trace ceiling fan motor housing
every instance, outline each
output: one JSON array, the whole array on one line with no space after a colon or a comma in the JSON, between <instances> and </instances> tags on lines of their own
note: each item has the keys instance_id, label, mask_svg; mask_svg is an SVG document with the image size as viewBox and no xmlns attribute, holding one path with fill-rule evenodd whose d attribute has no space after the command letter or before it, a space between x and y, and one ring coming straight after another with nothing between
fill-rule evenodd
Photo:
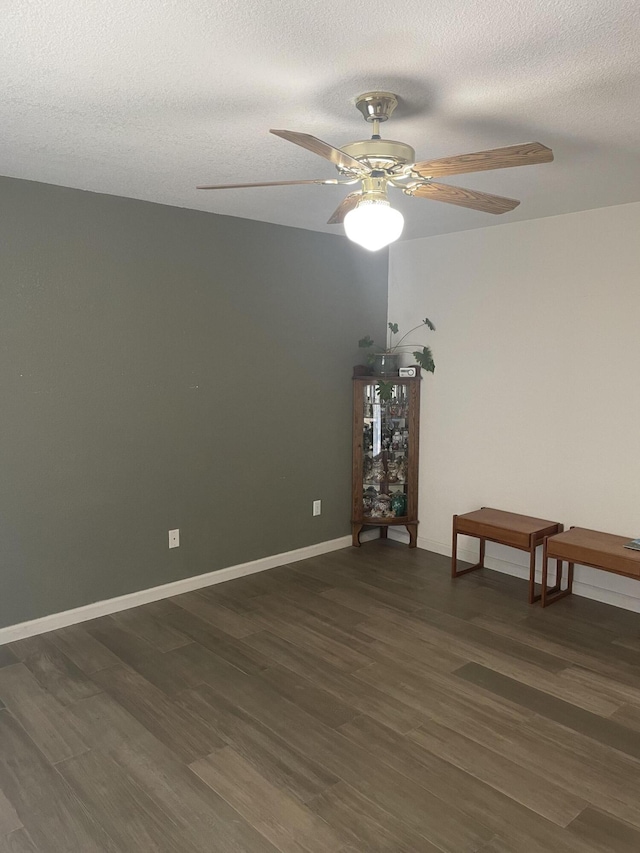
<instances>
[{"instance_id":1,"label":"ceiling fan motor housing","mask_svg":"<svg viewBox=\"0 0 640 853\"><path fill-rule=\"evenodd\" d=\"M385 171L392 174L403 171L405 166L415 162L415 150L406 143L384 139L366 139L344 145L341 150L358 160L371 169Z\"/></svg>"}]
</instances>

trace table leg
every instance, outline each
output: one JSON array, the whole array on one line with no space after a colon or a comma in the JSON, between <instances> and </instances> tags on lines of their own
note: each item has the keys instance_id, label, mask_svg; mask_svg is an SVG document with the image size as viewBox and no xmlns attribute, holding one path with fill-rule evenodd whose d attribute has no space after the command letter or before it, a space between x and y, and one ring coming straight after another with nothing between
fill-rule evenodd
<instances>
[{"instance_id":1,"label":"table leg","mask_svg":"<svg viewBox=\"0 0 640 853\"><path fill-rule=\"evenodd\" d=\"M479 569L484 568L485 548L485 540L480 538L480 546L479 563L465 569L457 569L457 525L456 523L457 515L453 515L453 522L452 551L451 577L455 578Z\"/></svg>"},{"instance_id":2,"label":"table leg","mask_svg":"<svg viewBox=\"0 0 640 853\"><path fill-rule=\"evenodd\" d=\"M549 596L554 596L561 591L562 569L562 560L556 560L556 581L554 587L547 587L548 577L548 559L545 555L545 541L533 543L530 561L529 594L529 603L533 604L543 599L551 603ZM543 566L542 589L541 593L535 594L535 555L538 544L543 544Z\"/></svg>"},{"instance_id":3,"label":"table leg","mask_svg":"<svg viewBox=\"0 0 640 853\"><path fill-rule=\"evenodd\" d=\"M454 579L457 575L457 515L453 515L453 520L452 545L452 553L451 576Z\"/></svg>"},{"instance_id":4,"label":"table leg","mask_svg":"<svg viewBox=\"0 0 640 853\"><path fill-rule=\"evenodd\" d=\"M541 597L535 593L535 573L536 551L536 547L533 543L530 549L529 580L529 604L533 604Z\"/></svg>"},{"instance_id":5,"label":"table leg","mask_svg":"<svg viewBox=\"0 0 640 853\"><path fill-rule=\"evenodd\" d=\"M573 574L574 565L568 562L568 587L563 591L561 587L562 579L562 559L556 559L556 584L553 588L547 589L547 562L548 560L546 538L545 541L543 560L543 581L541 606L545 607L567 596L572 594Z\"/></svg>"}]
</instances>

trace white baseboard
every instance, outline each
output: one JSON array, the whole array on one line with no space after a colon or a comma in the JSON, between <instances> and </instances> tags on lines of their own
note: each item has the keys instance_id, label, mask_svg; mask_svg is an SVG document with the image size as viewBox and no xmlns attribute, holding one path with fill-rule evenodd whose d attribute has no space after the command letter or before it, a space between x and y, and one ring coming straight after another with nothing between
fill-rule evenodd
<instances>
[{"instance_id":1,"label":"white baseboard","mask_svg":"<svg viewBox=\"0 0 640 853\"><path fill-rule=\"evenodd\" d=\"M117 597L88 604L80 607L10 626L0 628L0 645L26 638L177 595L199 589L348 547L351 543L351 536L344 536L339 538L199 575ZM574 580L574 594L640 613L640 598L580 581ZM509 575L528 579L528 569L524 566L487 555L485 562L487 568ZM419 537L416 542L418 548L451 557L451 545ZM405 543L410 540L404 529L389 528L389 538ZM469 549L458 548L458 557L469 562L477 562L477 552ZM361 541L366 542L379 537L379 530L362 531Z\"/></svg>"},{"instance_id":2,"label":"white baseboard","mask_svg":"<svg viewBox=\"0 0 640 853\"><path fill-rule=\"evenodd\" d=\"M315 544L291 551L263 558L131 593L6 627L0 629L0 645L26 638L93 619L102 616L136 607L141 605L238 578L341 549L351 545L351 536L344 536L339 538ZM372 537L368 531L360 538L365 541Z\"/></svg>"},{"instance_id":3,"label":"white baseboard","mask_svg":"<svg viewBox=\"0 0 640 853\"><path fill-rule=\"evenodd\" d=\"M629 595L622 592L588 583L579 579L581 571L585 571L582 567L576 566L576 577L573 584L573 594L636 612L640 612L640 596ZM528 580L529 570L527 566L521 565L499 558L486 555L485 560L485 567L505 574ZM451 557L451 545L424 538L418 537L417 547L446 556ZM478 563L478 550L466 549L458 546L458 558L469 563ZM595 570L585 570L596 577L613 577L607 573ZM541 569L536 570L536 581L541 584ZM638 584L637 580L630 583Z\"/></svg>"}]
</instances>

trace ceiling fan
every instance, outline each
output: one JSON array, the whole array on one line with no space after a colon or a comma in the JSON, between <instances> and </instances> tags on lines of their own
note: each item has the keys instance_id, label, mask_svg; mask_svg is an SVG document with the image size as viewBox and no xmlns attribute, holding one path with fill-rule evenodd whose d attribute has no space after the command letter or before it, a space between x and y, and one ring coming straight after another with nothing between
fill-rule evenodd
<instances>
[{"instance_id":1,"label":"ceiling fan","mask_svg":"<svg viewBox=\"0 0 640 853\"><path fill-rule=\"evenodd\" d=\"M357 97L355 105L367 121L374 125L371 139L358 141L337 148L309 134L284 130L270 130L273 134L298 145L332 162L338 170L340 178L280 181L240 184L198 186L202 190L310 184L341 185L361 184L361 188L347 195L329 219L328 224L344 224L346 234L353 241L372 251L382 248L400 237L404 223L402 214L390 206L387 196L388 186L399 188L405 195L434 200L495 214L505 213L518 206L520 201L437 182L432 179L453 175L551 162L554 158L551 149L537 142L516 145L473 153L416 162L414 149L406 143L381 138L379 131L381 122L388 120L398 103L397 95L387 92L370 92Z\"/></svg>"}]
</instances>

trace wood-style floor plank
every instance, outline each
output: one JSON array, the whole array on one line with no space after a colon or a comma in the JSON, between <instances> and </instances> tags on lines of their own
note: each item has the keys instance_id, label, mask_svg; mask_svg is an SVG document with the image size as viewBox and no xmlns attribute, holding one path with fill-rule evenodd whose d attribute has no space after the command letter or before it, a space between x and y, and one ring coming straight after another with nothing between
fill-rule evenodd
<instances>
[{"instance_id":1,"label":"wood-style floor plank","mask_svg":"<svg viewBox=\"0 0 640 853\"><path fill-rule=\"evenodd\" d=\"M322 654L328 652L338 656L344 663L338 668L354 669L372 662L369 654L372 641L370 637L360 632L354 627L343 628L325 617L319 617L300 607L298 602L289 601L282 597L271 596L259 598L254 620L259 623L258 628L269 631L295 644L303 645Z\"/></svg>"},{"instance_id":2,"label":"wood-style floor plank","mask_svg":"<svg viewBox=\"0 0 640 853\"><path fill-rule=\"evenodd\" d=\"M640 661L634 652L612 645L610 633L599 639L593 637L587 625L576 625L568 626L554 621L549 623L536 616L514 623L486 615L472 621L492 632L530 646L607 677L613 677L622 683L640 687Z\"/></svg>"},{"instance_id":3,"label":"wood-style floor plank","mask_svg":"<svg viewBox=\"0 0 640 853\"><path fill-rule=\"evenodd\" d=\"M269 666L269 660L245 643L240 642L211 623L177 606L166 617L170 624L187 634L193 642L213 651L217 656L226 660L232 665L249 674L258 674ZM170 655L180 658L180 653L188 646L177 650ZM255 634L245 636L245 640L250 640Z\"/></svg>"},{"instance_id":4,"label":"wood-style floor plank","mask_svg":"<svg viewBox=\"0 0 640 853\"><path fill-rule=\"evenodd\" d=\"M550 672L561 672L569 663L560 656L551 655L537 648L499 635L462 620L431 610L399 618L397 615L387 616L386 621L391 622L399 635L406 637L407 631L411 642L411 634L415 634L421 639L439 648L447 648L456 655L467 660L489 665L495 660L511 660L515 663L521 661L537 666ZM368 633L367 624L360 627L363 632Z\"/></svg>"},{"instance_id":5,"label":"wood-style floor plank","mask_svg":"<svg viewBox=\"0 0 640 853\"><path fill-rule=\"evenodd\" d=\"M274 688L282 696L288 699L324 723L332 728L336 728L358 715L359 711L352 703L343 701L333 693L324 689L297 673L284 667L274 665L261 673L261 678Z\"/></svg>"},{"instance_id":6,"label":"wood-style floor plank","mask_svg":"<svg viewBox=\"0 0 640 853\"><path fill-rule=\"evenodd\" d=\"M321 621L310 617L306 619L299 617L297 621L287 607L280 611L274 609L271 613L261 613L259 618L266 631L281 638L294 645L314 653L332 667L347 672L352 672L373 662L368 653L369 649L367 640L362 640L355 634L344 632L337 628L332 630Z\"/></svg>"},{"instance_id":7,"label":"wood-style floor plank","mask_svg":"<svg viewBox=\"0 0 640 853\"><path fill-rule=\"evenodd\" d=\"M118 849L99 824L92 819L62 777L45 759L16 720L6 711L0 711L0 787L14 807L20 819L39 850L48 853L114 853Z\"/></svg>"},{"instance_id":8,"label":"wood-style floor plank","mask_svg":"<svg viewBox=\"0 0 640 853\"><path fill-rule=\"evenodd\" d=\"M179 697L179 703L197 717L214 725L221 738L240 756L251 763L258 772L273 782L288 795L303 803L336 784L340 780L335 775L326 771L306 754L292 747L287 740L279 736L237 706L219 695L209 692L205 696L194 691L187 691Z\"/></svg>"},{"instance_id":9,"label":"wood-style floor plank","mask_svg":"<svg viewBox=\"0 0 640 853\"><path fill-rule=\"evenodd\" d=\"M611 716L611 720L622 725L622 726L640 733L640 708L636 705L627 705L622 706Z\"/></svg>"},{"instance_id":10,"label":"wood-style floor plank","mask_svg":"<svg viewBox=\"0 0 640 853\"><path fill-rule=\"evenodd\" d=\"M212 599L198 593L194 592L185 594L169 599L175 604L214 626L219 630L236 638L241 638L259 630L259 626L255 624L250 617L239 614Z\"/></svg>"},{"instance_id":11,"label":"wood-style floor plank","mask_svg":"<svg viewBox=\"0 0 640 853\"><path fill-rule=\"evenodd\" d=\"M288 589L282 589L278 595L272 594L259 597L255 603L256 609L268 610L272 601L282 606L286 605L293 606L301 617L312 616L327 623L330 627L335 627L347 632L354 631L366 617L364 614L336 603L325 597L292 587Z\"/></svg>"},{"instance_id":12,"label":"wood-style floor plank","mask_svg":"<svg viewBox=\"0 0 640 853\"><path fill-rule=\"evenodd\" d=\"M571 823L569 829L578 837L586 840L603 853L638 853L640 849L640 829L617 819L593 807L588 807Z\"/></svg>"},{"instance_id":13,"label":"wood-style floor plank","mask_svg":"<svg viewBox=\"0 0 640 853\"><path fill-rule=\"evenodd\" d=\"M261 774L247 761L228 746L213 755L190 764L192 771L221 796L283 853L323 853L342 847L342 840L332 828L315 814Z\"/></svg>"},{"instance_id":14,"label":"wood-style floor plank","mask_svg":"<svg viewBox=\"0 0 640 853\"><path fill-rule=\"evenodd\" d=\"M579 666L571 666L558 674L558 680L579 688L587 694L595 697L597 701L606 700L623 706L628 704L640 708L640 688L619 681L612 677L608 677Z\"/></svg>"},{"instance_id":15,"label":"wood-style floor plank","mask_svg":"<svg viewBox=\"0 0 640 853\"><path fill-rule=\"evenodd\" d=\"M339 853L627 853L640 851L640 661L638 657L639 616L573 596L545 610L527 605L526 581L485 570L452 581L446 557L404 547L389 540L334 552L0 647L0 853Z\"/></svg>"},{"instance_id":16,"label":"wood-style floor plank","mask_svg":"<svg viewBox=\"0 0 640 853\"><path fill-rule=\"evenodd\" d=\"M191 642L189 638L166 623L165 619L156 617L155 610L148 605L114 614L110 617L118 626L127 630L149 643L153 647L159 651L164 652L183 646Z\"/></svg>"},{"instance_id":17,"label":"wood-style floor plank","mask_svg":"<svg viewBox=\"0 0 640 853\"><path fill-rule=\"evenodd\" d=\"M120 663L120 659L88 633L82 625L75 625L51 632L42 636L53 644L83 672L89 676L98 671Z\"/></svg>"},{"instance_id":18,"label":"wood-style floor plank","mask_svg":"<svg viewBox=\"0 0 640 853\"><path fill-rule=\"evenodd\" d=\"M206 755L213 750L224 745L213 727L198 719L169 699L157 688L132 669L123 665L103 670L94 675L100 685L162 742L171 749L184 761L190 761Z\"/></svg>"},{"instance_id":19,"label":"wood-style floor plank","mask_svg":"<svg viewBox=\"0 0 640 853\"><path fill-rule=\"evenodd\" d=\"M200 853L277 853L275 848L220 797L201 781L174 752L160 741L108 694L101 694L74 705L73 713L83 727L83 734L91 740L93 749L111 757L179 829L181 838ZM175 853L182 853L179 846Z\"/></svg>"},{"instance_id":20,"label":"wood-style floor plank","mask_svg":"<svg viewBox=\"0 0 640 853\"><path fill-rule=\"evenodd\" d=\"M18 658L17 657L8 645L0 646L0 668L14 664L18 662Z\"/></svg>"},{"instance_id":21,"label":"wood-style floor plank","mask_svg":"<svg viewBox=\"0 0 640 853\"><path fill-rule=\"evenodd\" d=\"M172 853L179 848L187 853L194 853L194 849L185 838L181 836L176 826L141 788L108 756L94 750L60 763L57 768L89 813L107 832L120 850L138 850L153 853Z\"/></svg>"},{"instance_id":22,"label":"wood-style floor plank","mask_svg":"<svg viewBox=\"0 0 640 853\"><path fill-rule=\"evenodd\" d=\"M86 751L88 747L81 739L67 712L54 696L41 686L24 664L20 663L0 669L0 697L7 709L24 728L34 742L52 763L74 756Z\"/></svg>"},{"instance_id":23,"label":"wood-style floor plank","mask_svg":"<svg viewBox=\"0 0 640 853\"><path fill-rule=\"evenodd\" d=\"M345 781L380 807L391 811L442 849L451 852L474 851L492 835L484 825L467 817L454 806L444 802L424 789L419 789L401 774L386 766L380 766L369 752L354 745L264 685L259 690L245 674L239 673L216 683L215 689L208 685L195 689L214 705L216 692L238 705L299 750L310 752L322 767Z\"/></svg>"},{"instance_id":24,"label":"wood-style floor plank","mask_svg":"<svg viewBox=\"0 0 640 853\"><path fill-rule=\"evenodd\" d=\"M553 784L558 784L591 803L597 802L608 811L621 818L640 825L640 804L636 795L634 781L640 771L640 763L634 759L543 717L534 715L529 721L516 722L497 718L493 712L486 713L480 706L476 708L451 706L438 722L534 772Z\"/></svg>"},{"instance_id":25,"label":"wood-style floor plank","mask_svg":"<svg viewBox=\"0 0 640 853\"><path fill-rule=\"evenodd\" d=\"M366 713L391 727L403 732L407 732L419 725L423 719L423 710L412 708L395 697L378 688L377 683L367 684L358 680L353 676L326 666L323 659L315 658L306 651L268 633L264 632L245 639L284 668L288 669L305 679L310 686L316 686L335 697L339 702L352 707L359 713ZM354 675L368 671L371 667L365 667L357 671Z\"/></svg>"},{"instance_id":26,"label":"wood-style floor plank","mask_svg":"<svg viewBox=\"0 0 640 853\"><path fill-rule=\"evenodd\" d=\"M25 829L19 829L8 835L4 841L0 837L0 849L1 853L37 853L37 849L30 838Z\"/></svg>"},{"instance_id":27,"label":"wood-style floor plank","mask_svg":"<svg viewBox=\"0 0 640 853\"><path fill-rule=\"evenodd\" d=\"M309 807L344 837L349 837L354 846L350 850L366 851L366 853L440 853L441 849L408 827L393 815L381 809L344 782L340 782L310 802Z\"/></svg>"},{"instance_id":28,"label":"wood-style floor plank","mask_svg":"<svg viewBox=\"0 0 640 853\"><path fill-rule=\"evenodd\" d=\"M0 838L7 836L12 832L19 829L23 826L14 808L0 788Z\"/></svg>"},{"instance_id":29,"label":"wood-style floor plank","mask_svg":"<svg viewBox=\"0 0 640 853\"><path fill-rule=\"evenodd\" d=\"M29 646L21 660L42 687L56 698L61 704L66 705L100 692L101 688L94 683L82 670L53 643L45 637L34 637L29 640Z\"/></svg>"},{"instance_id":30,"label":"wood-style floor plank","mask_svg":"<svg viewBox=\"0 0 640 853\"><path fill-rule=\"evenodd\" d=\"M559 826L566 826L587 807L586 801L575 796L561 786L552 784L547 780L483 746L459 734L452 732L434 721L423 724L408 736L413 742L506 795Z\"/></svg>"},{"instance_id":31,"label":"wood-style floor plank","mask_svg":"<svg viewBox=\"0 0 640 853\"><path fill-rule=\"evenodd\" d=\"M175 662L170 652L164 653L159 651L147 640L117 624L110 615L85 624L85 629L91 636L115 655L118 663L124 662L158 688L169 695L183 689L193 686ZM98 671L103 673L106 669Z\"/></svg>"},{"instance_id":32,"label":"wood-style floor plank","mask_svg":"<svg viewBox=\"0 0 640 853\"><path fill-rule=\"evenodd\" d=\"M524 848L530 839L535 840L537 850L545 850L555 853L585 853L592 849L587 845L577 844L574 836L499 791L433 753L415 741L403 737L363 715L340 729L345 736L367 749L374 742L379 760L402 773L419 785L448 801L453 802L468 815L485 824L494 832L513 841Z\"/></svg>"},{"instance_id":33,"label":"wood-style floor plank","mask_svg":"<svg viewBox=\"0 0 640 853\"><path fill-rule=\"evenodd\" d=\"M508 677L475 663L470 663L455 672L459 677L485 688L508 700L530 710L567 728L574 730L616 750L640 759L640 732L633 731L613 720L606 720L590 712Z\"/></svg>"}]
</instances>

